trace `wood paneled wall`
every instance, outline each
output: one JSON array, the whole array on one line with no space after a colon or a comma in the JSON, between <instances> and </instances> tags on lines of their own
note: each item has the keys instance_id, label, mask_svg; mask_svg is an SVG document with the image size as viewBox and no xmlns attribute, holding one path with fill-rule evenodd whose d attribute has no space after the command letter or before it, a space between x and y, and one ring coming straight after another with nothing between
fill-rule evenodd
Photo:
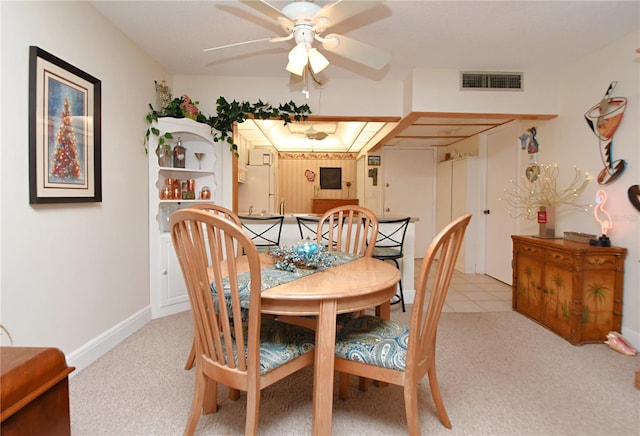
<instances>
[{"instance_id":1,"label":"wood paneled wall","mask_svg":"<svg viewBox=\"0 0 640 436\"><path fill-rule=\"evenodd\" d=\"M312 199L316 193L318 198L356 198L357 194L356 187L356 155L351 153L280 153L278 162L279 186L279 193L280 201L285 201L285 213L312 213ZM320 183L320 167L342 167L342 190L325 190L319 189ZM306 177L307 170L315 172L315 181L309 181ZM349 188L345 185L349 180L352 184Z\"/></svg>"}]
</instances>

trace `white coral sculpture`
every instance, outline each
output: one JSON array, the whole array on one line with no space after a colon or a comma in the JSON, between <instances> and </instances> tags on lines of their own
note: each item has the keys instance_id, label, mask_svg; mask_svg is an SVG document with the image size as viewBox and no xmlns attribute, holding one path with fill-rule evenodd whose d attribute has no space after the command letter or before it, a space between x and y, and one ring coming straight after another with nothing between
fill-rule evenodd
<instances>
[{"instance_id":1,"label":"white coral sculpture","mask_svg":"<svg viewBox=\"0 0 640 436\"><path fill-rule=\"evenodd\" d=\"M515 218L523 216L529 219L537 218L537 213L540 207L555 207L561 205L567 205L588 211L592 204L577 204L577 198L585 189L592 177L588 172L582 172L578 167L574 166L574 177L570 184L564 189L558 189L558 178L560 174L560 169L557 163L545 165L541 163L533 163L527 169L528 178L523 174L519 185L510 179L511 189L504 188L504 195L499 199L505 201L516 210L515 214L509 211L509 215Z\"/></svg>"}]
</instances>

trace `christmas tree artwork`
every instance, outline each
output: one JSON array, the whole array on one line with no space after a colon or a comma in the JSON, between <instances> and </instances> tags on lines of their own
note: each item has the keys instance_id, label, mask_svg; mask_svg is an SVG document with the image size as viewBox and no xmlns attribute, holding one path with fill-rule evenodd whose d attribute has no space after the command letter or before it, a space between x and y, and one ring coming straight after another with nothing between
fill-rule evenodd
<instances>
[{"instance_id":1,"label":"christmas tree artwork","mask_svg":"<svg viewBox=\"0 0 640 436\"><path fill-rule=\"evenodd\" d=\"M77 182L80 177L80 165L78 159L78 153L77 142L72 123L71 109L68 96L64 99L64 109L61 115L61 123L58 131L55 149L52 156L51 177L60 181Z\"/></svg>"}]
</instances>

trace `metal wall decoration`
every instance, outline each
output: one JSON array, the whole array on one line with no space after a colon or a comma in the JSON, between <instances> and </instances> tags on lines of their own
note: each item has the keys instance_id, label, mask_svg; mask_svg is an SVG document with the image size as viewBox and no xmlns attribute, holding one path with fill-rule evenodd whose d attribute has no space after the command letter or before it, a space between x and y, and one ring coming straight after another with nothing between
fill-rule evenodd
<instances>
[{"instance_id":1,"label":"metal wall decoration","mask_svg":"<svg viewBox=\"0 0 640 436\"><path fill-rule=\"evenodd\" d=\"M529 154L533 154L538 153L539 149L539 147L538 142L536 138L537 130L535 127L531 127L533 128L528 129L529 135L528 139L527 150Z\"/></svg>"},{"instance_id":2,"label":"metal wall decoration","mask_svg":"<svg viewBox=\"0 0 640 436\"><path fill-rule=\"evenodd\" d=\"M29 173L30 203L102 202L101 180L101 81L57 57L35 46L30 46L29 98Z\"/></svg>"},{"instance_id":3,"label":"metal wall decoration","mask_svg":"<svg viewBox=\"0 0 640 436\"><path fill-rule=\"evenodd\" d=\"M628 197L633 206L639 211L640 211L640 185L632 185L628 190Z\"/></svg>"},{"instance_id":4,"label":"metal wall decoration","mask_svg":"<svg viewBox=\"0 0 640 436\"><path fill-rule=\"evenodd\" d=\"M612 97L613 91L618 81L612 81L600 102L588 110L584 115L587 123L590 128L599 140L599 147L604 167L598 175L597 180L599 184L605 185L614 181L622 174L626 166L626 161L623 159L614 160L612 151L613 145L613 136L621 121L627 105L627 99L624 97Z\"/></svg>"}]
</instances>

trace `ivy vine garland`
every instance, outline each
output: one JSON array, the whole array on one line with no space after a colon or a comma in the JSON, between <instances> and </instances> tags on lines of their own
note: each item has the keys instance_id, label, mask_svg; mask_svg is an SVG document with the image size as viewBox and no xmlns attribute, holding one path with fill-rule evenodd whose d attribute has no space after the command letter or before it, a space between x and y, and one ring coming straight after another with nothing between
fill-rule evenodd
<instances>
[{"instance_id":1,"label":"ivy vine garland","mask_svg":"<svg viewBox=\"0 0 640 436\"><path fill-rule=\"evenodd\" d=\"M232 131L234 122L241 123L250 117L257 119L281 119L285 125L293 121L299 121L306 120L311 111L307 104L298 106L295 102L291 101L275 107L260 100L255 103L233 101L229 102L221 95L216 102L216 116L205 116L197 107L200 101L192 101L187 94L173 99L163 110L157 110L149 103L150 112L145 117L150 126L145 135L144 145L146 150L150 134L158 137L158 144L168 149L172 148L166 141L174 138L170 132L162 132L150 124L162 117L189 118L201 123L211 126L211 134L214 142L228 142L230 151L238 157L238 147L233 141Z\"/></svg>"}]
</instances>

